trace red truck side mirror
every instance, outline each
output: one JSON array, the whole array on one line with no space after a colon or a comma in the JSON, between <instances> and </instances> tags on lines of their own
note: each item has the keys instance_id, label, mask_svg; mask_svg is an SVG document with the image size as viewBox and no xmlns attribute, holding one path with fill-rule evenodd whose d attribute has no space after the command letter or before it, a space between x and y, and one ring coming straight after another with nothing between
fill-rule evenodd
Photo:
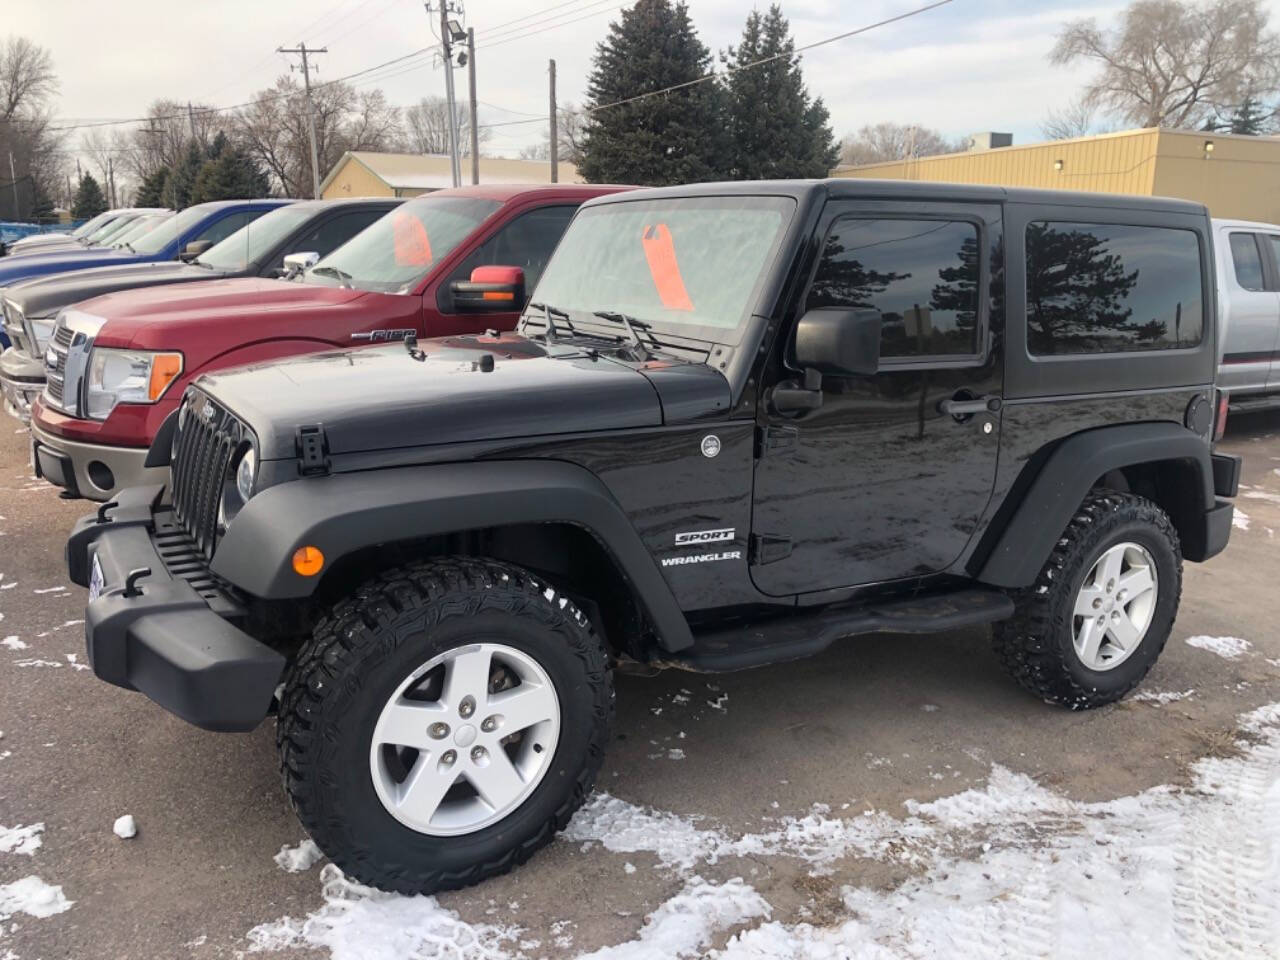
<instances>
[{"instance_id":1,"label":"red truck side mirror","mask_svg":"<svg viewBox=\"0 0 1280 960\"><path fill-rule=\"evenodd\" d=\"M468 281L454 280L450 287L454 307L458 312L481 313L517 312L523 308L525 300L525 280L522 268L509 266L481 266L474 269Z\"/></svg>"}]
</instances>

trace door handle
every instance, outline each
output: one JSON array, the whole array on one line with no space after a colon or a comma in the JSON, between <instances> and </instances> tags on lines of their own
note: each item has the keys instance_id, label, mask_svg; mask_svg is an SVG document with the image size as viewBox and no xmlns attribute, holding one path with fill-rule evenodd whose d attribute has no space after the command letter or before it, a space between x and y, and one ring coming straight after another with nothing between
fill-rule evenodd
<instances>
[{"instance_id":1,"label":"door handle","mask_svg":"<svg viewBox=\"0 0 1280 960\"><path fill-rule=\"evenodd\" d=\"M972 398L966 395L958 394L952 397L941 400L938 405L939 413L956 417L970 416L975 414L989 412L998 412L1002 406L1002 398L995 396L991 396Z\"/></svg>"}]
</instances>

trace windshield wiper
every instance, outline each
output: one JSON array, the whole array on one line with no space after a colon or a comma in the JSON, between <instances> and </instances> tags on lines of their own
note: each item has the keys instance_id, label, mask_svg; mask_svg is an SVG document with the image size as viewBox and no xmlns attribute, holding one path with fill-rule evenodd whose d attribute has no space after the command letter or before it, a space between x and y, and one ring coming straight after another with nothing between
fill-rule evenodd
<instances>
[{"instance_id":1,"label":"windshield wiper","mask_svg":"<svg viewBox=\"0 0 1280 960\"><path fill-rule=\"evenodd\" d=\"M571 335L576 333L568 312L547 303L537 302L530 302L529 307L542 311L546 329L546 337L550 342L559 339L559 332L555 322L558 320L563 322Z\"/></svg>"},{"instance_id":2,"label":"windshield wiper","mask_svg":"<svg viewBox=\"0 0 1280 960\"><path fill-rule=\"evenodd\" d=\"M122 241L121 245L129 250L130 252L135 253L137 252L132 245L132 244L126 241Z\"/></svg>"},{"instance_id":3,"label":"windshield wiper","mask_svg":"<svg viewBox=\"0 0 1280 960\"><path fill-rule=\"evenodd\" d=\"M202 260L197 257L188 262L192 264L206 269L213 270L214 266Z\"/></svg>"},{"instance_id":4,"label":"windshield wiper","mask_svg":"<svg viewBox=\"0 0 1280 960\"><path fill-rule=\"evenodd\" d=\"M335 267L328 265L311 268L311 273L315 275L331 275L340 281L340 285L348 289L354 289L351 283L352 275Z\"/></svg>"},{"instance_id":5,"label":"windshield wiper","mask_svg":"<svg viewBox=\"0 0 1280 960\"><path fill-rule=\"evenodd\" d=\"M643 359L649 359L652 355L651 350L642 342L638 330L644 330L653 346L661 346L652 333L651 325L628 314L614 311L601 310L603 311L593 311L593 315L604 320L621 324L626 330L634 346L640 351Z\"/></svg>"}]
</instances>

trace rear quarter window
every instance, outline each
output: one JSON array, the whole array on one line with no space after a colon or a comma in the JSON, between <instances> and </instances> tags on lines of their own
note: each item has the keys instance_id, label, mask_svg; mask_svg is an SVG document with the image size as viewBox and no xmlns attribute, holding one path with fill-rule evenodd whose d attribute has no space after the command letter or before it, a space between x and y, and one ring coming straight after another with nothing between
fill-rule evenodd
<instances>
[{"instance_id":1,"label":"rear quarter window","mask_svg":"<svg viewBox=\"0 0 1280 960\"><path fill-rule=\"evenodd\" d=\"M1198 346L1203 336L1205 307L1202 284L1200 239L1195 232L1179 228L1044 220L1028 223L1026 239L1027 342L1030 353L1037 356L1100 354L1178 349Z\"/></svg>"}]
</instances>

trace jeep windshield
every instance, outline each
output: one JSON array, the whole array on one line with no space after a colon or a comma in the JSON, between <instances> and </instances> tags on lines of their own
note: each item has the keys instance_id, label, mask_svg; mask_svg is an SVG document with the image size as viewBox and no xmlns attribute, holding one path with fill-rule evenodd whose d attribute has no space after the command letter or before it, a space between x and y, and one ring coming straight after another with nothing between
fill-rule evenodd
<instances>
[{"instance_id":1,"label":"jeep windshield","mask_svg":"<svg viewBox=\"0 0 1280 960\"><path fill-rule=\"evenodd\" d=\"M499 202L482 198L455 196L427 196L404 204L378 220L308 270L304 278L307 282L389 293L407 294L440 262L501 206Z\"/></svg>"},{"instance_id":2,"label":"jeep windshield","mask_svg":"<svg viewBox=\"0 0 1280 960\"><path fill-rule=\"evenodd\" d=\"M550 305L568 314L573 324L600 328L599 313L623 314L656 332L710 341L735 342L759 285L769 269L797 204L789 197L735 196L731 197L680 197L607 203L582 209L563 236L532 297L533 303ZM543 324L542 310L531 307L526 320Z\"/></svg>"},{"instance_id":3,"label":"jeep windshield","mask_svg":"<svg viewBox=\"0 0 1280 960\"><path fill-rule=\"evenodd\" d=\"M316 207L304 205L295 207L290 205L269 212L239 229L197 257L194 263L218 270L232 272L245 269L251 263L255 262L302 225L316 216Z\"/></svg>"}]
</instances>

